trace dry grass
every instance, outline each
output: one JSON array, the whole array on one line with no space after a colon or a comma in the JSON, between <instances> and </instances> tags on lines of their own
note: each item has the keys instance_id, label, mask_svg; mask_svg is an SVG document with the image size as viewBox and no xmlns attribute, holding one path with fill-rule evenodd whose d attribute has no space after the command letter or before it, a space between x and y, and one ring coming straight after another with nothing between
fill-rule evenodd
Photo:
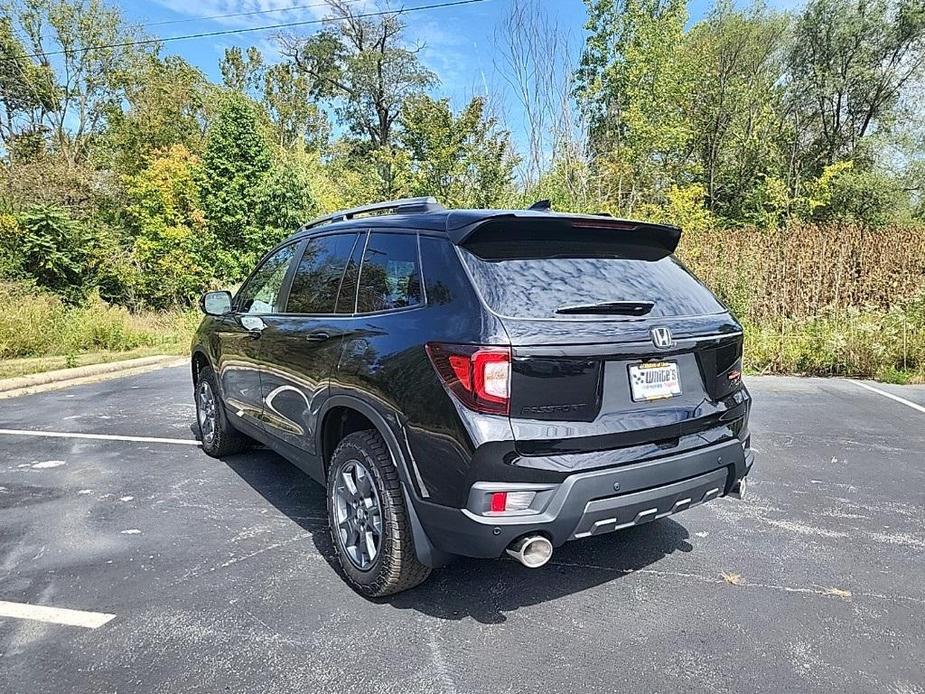
<instances>
[{"instance_id":1,"label":"dry grass","mask_svg":"<svg viewBox=\"0 0 925 694\"><path fill-rule=\"evenodd\" d=\"M720 230L683 235L679 254L704 281L730 304L742 319L755 323L771 319L816 317L824 312L849 308L887 310L913 297L925 287L925 227L870 229L849 224L794 225L786 229L769 231L752 228Z\"/></svg>"},{"instance_id":2,"label":"dry grass","mask_svg":"<svg viewBox=\"0 0 925 694\"><path fill-rule=\"evenodd\" d=\"M77 365L69 362L79 361L79 355L94 352L122 352L147 348L159 353L178 354L188 349L191 336L199 317L194 311L157 312L153 311L133 313L124 308L111 306L97 298L89 300L80 307L67 306L55 295L20 284L0 282L0 302L5 308L0 314L0 360L56 356L65 357L65 366Z\"/></svg>"},{"instance_id":3,"label":"dry grass","mask_svg":"<svg viewBox=\"0 0 925 694\"><path fill-rule=\"evenodd\" d=\"M746 367L753 372L857 376L897 382L925 381L925 227L894 228L873 230L853 225L794 225L785 230L768 231L751 228L708 231L683 236L679 254L699 277L732 308L746 328Z\"/></svg>"}]
</instances>

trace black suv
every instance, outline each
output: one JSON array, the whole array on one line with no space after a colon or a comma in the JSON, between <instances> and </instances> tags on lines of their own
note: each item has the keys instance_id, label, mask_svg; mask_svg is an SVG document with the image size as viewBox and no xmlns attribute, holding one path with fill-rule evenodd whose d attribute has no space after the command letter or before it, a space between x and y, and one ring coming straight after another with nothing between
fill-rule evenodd
<instances>
[{"instance_id":1,"label":"black suv","mask_svg":"<svg viewBox=\"0 0 925 694\"><path fill-rule=\"evenodd\" d=\"M454 555L497 559L507 552L529 567L543 566L559 544L640 524L740 490L753 462L748 430L750 397L741 380L742 329L725 307L673 257L681 229L594 215L555 214L544 203L527 210L445 210L431 198L394 201L336 213L311 223L269 252L235 295L215 291L202 296L205 317L192 345L192 374L203 450L216 457L242 450L252 438L271 447L325 486L333 541L347 580L364 595L381 596L414 587Z\"/></svg>"}]
</instances>

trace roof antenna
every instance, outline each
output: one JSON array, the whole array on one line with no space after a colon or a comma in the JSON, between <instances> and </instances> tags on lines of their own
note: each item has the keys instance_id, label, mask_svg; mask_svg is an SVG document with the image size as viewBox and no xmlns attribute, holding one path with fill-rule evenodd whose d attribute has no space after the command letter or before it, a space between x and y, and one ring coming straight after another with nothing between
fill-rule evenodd
<instances>
[{"instance_id":1,"label":"roof antenna","mask_svg":"<svg viewBox=\"0 0 925 694\"><path fill-rule=\"evenodd\" d=\"M528 210L535 211L547 212L551 210L551 201L548 199L543 199L535 202L530 206L529 206Z\"/></svg>"}]
</instances>

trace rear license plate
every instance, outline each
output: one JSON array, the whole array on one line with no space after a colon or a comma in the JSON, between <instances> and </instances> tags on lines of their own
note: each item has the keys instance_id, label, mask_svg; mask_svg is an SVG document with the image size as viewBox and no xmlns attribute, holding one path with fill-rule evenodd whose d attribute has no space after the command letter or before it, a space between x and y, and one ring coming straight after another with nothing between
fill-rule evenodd
<instances>
[{"instance_id":1,"label":"rear license plate","mask_svg":"<svg viewBox=\"0 0 925 694\"><path fill-rule=\"evenodd\" d=\"M673 397L682 394L677 362L653 362L629 366L629 376L633 401L648 401Z\"/></svg>"}]
</instances>

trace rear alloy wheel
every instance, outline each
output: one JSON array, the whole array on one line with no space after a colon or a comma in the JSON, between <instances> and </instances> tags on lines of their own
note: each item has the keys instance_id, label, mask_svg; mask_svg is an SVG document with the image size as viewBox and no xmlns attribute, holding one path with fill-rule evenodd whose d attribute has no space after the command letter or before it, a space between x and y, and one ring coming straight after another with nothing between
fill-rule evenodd
<instances>
[{"instance_id":1,"label":"rear alloy wheel","mask_svg":"<svg viewBox=\"0 0 925 694\"><path fill-rule=\"evenodd\" d=\"M384 441L377 431L370 430L351 433L341 441L331 458L328 474L328 511L332 540L344 575L353 588L367 597L379 597L407 590L423 582L430 575L430 569L419 562L415 552L411 527L398 474Z\"/></svg>"},{"instance_id":2,"label":"rear alloy wheel","mask_svg":"<svg viewBox=\"0 0 925 694\"><path fill-rule=\"evenodd\" d=\"M199 373L195 388L196 417L203 451L213 457L220 457L237 453L247 448L250 440L230 424L224 406L219 397L215 375L211 368L206 365Z\"/></svg>"},{"instance_id":3,"label":"rear alloy wheel","mask_svg":"<svg viewBox=\"0 0 925 694\"><path fill-rule=\"evenodd\" d=\"M378 495L372 480L372 475L359 460L353 459L341 467L338 476L334 481L334 501L333 505L334 517L341 546L353 565L363 571L367 571L379 554L382 538L382 513Z\"/></svg>"}]
</instances>

